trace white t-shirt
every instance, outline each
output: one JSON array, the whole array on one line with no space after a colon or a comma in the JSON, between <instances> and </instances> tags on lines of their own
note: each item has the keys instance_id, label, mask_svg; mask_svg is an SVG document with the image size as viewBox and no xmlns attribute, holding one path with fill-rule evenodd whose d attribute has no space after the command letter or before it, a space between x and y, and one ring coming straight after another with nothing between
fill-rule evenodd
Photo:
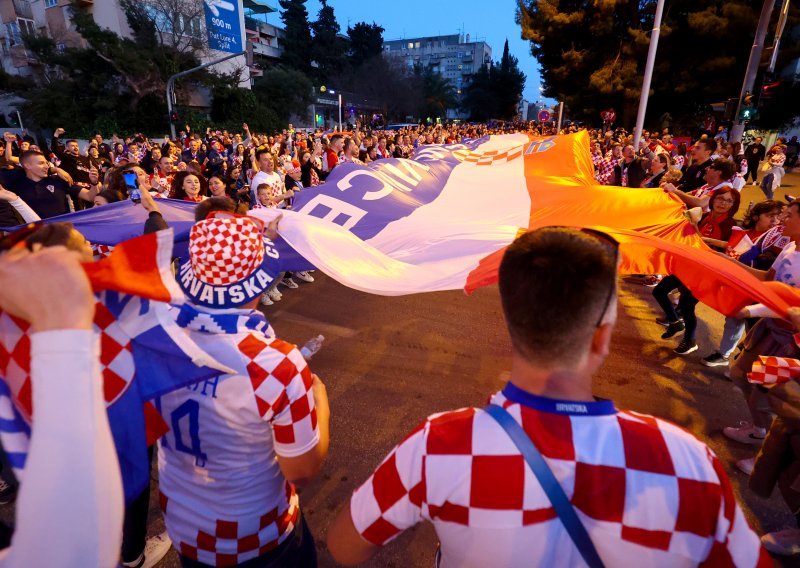
<instances>
[{"instance_id":1,"label":"white t-shirt","mask_svg":"<svg viewBox=\"0 0 800 568\"><path fill-rule=\"evenodd\" d=\"M270 196L273 197L281 194L285 192L285 187L280 175L279 175L274 171L268 174L260 170L259 172L255 174L251 182L251 193L253 201L257 202L258 198L257 194L258 186L265 183L270 186Z\"/></svg>"},{"instance_id":2,"label":"white t-shirt","mask_svg":"<svg viewBox=\"0 0 800 568\"><path fill-rule=\"evenodd\" d=\"M774 262L772 266L775 271L775 281L782 282L793 287L800 287L800 253L796 249L796 242L790 241L783 249Z\"/></svg>"}]
</instances>

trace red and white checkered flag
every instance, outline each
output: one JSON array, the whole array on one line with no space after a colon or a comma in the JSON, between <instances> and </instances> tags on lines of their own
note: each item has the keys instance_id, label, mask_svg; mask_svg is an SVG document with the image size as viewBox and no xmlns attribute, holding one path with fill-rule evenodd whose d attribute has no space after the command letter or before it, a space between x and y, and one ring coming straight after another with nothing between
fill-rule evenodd
<instances>
[{"instance_id":1,"label":"red and white checkered flag","mask_svg":"<svg viewBox=\"0 0 800 568\"><path fill-rule=\"evenodd\" d=\"M794 380L800 379L800 360L791 358L768 356L759 356L758 360L753 363L752 370L747 376L749 382L766 386L772 386Z\"/></svg>"}]
</instances>

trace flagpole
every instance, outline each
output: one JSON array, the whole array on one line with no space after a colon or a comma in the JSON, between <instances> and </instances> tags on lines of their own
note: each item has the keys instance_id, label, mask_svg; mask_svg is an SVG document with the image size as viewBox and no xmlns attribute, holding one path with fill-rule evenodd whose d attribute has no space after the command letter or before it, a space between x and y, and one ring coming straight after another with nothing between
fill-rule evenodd
<instances>
[{"instance_id":1,"label":"flagpole","mask_svg":"<svg viewBox=\"0 0 800 568\"><path fill-rule=\"evenodd\" d=\"M658 0L654 20L646 63L638 110L633 144L635 149L638 149L643 129L652 77L653 70L660 32L664 4L664 0Z\"/></svg>"}]
</instances>

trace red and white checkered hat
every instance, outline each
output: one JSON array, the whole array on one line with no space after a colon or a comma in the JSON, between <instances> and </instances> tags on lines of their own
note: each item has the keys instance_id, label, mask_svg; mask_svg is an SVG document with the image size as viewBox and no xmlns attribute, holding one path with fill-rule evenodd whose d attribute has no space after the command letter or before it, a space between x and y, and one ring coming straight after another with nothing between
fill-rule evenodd
<instances>
[{"instance_id":1,"label":"red and white checkered hat","mask_svg":"<svg viewBox=\"0 0 800 568\"><path fill-rule=\"evenodd\" d=\"M263 229L255 219L240 216L226 218L210 217L193 225L190 235L189 248L190 259L193 272L200 281L216 286L227 286L240 281L249 276L262 264L264 256Z\"/></svg>"},{"instance_id":2,"label":"red and white checkered hat","mask_svg":"<svg viewBox=\"0 0 800 568\"><path fill-rule=\"evenodd\" d=\"M277 273L277 263L272 259L277 258L277 251L271 249L270 258L265 254L265 247L273 247L272 243L264 235L264 227L260 220L251 217L235 215L227 212L212 212L206 219L198 222L192 228L189 240L189 261L180 268L179 283L191 302L210 307L221 308L234 307L246 304L266 290L273 281Z\"/></svg>"}]
</instances>

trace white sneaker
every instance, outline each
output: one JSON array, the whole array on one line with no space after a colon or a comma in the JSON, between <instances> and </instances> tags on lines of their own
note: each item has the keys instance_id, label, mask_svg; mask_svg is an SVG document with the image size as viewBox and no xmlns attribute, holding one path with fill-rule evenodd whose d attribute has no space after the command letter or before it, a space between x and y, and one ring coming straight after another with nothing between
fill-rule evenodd
<instances>
[{"instance_id":1,"label":"white sneaker","mask_svg":"<svg viewBox=\"0 0 800 568\"><path fill-rule=\"evenodd\" d=\"M304 282L309 283L314 282L314 278L310 275L308 271L301 271L293 273L293 276Z\"/></svg>"},{"instance_id":2,"label":"white sneaker","mask_svg":"<svg viewBox=\"0 0 800 568\"><path fill-rule=\"evenodd\" d=\"M286 288L295 289L299 287L299 285L291 278L285 278L279 283L282 285L288 287Z\"/></svg>"},{"instance_id":3,"label":"white sneaker","mask_svg":"<svg viewBox=\"0 0 800 568\"><path fill-rule=\"evenodd\" d=\"M276 302L281 300L282 299L282 295L279 291L278 292L277 287L267 291L266 293L273 302Z\"/></svg>"},{"instance_id":4,"label":"white sneaker","mask_svg":"<svg viewBox=\"0 0 800 568\"><path fill-rule=\"evenodd\" d=\"M274 304L274 302L272 301L267 293L264 293L261 297L260 303L265 306L270 306Z\"/></svg>"},{"instance_id":5,"label":"white sneaker","mask_svg":"<svg viewBox=\"0 0 800 568\"><path fill-rule=\"evenodd\" d=\"M761 537L761 541L765 549L772 553L785 556L800 554L800 529L785 529L785 530L768 533Z\"/></svg>"},{"instance_id":6,"label":"white sneaker","mask_svg":"<svg viewBox=\"0 0 800 568\"><path fill-rule=\"evenodd\" d=\"M744 444L759 445L763 443L764 438L766 435L766 429L756 427L749 422L744 421L740 422L738 427L727 427L723 428L723 434L730 439Z\"/></svg>"},{"instance_id":7,"label":"white sneaker","mask_svg":"<svg viewBox=\"0 0 800 568\"><path fill-rule=\"evenodd\" d=\"M126 567L137 566L140 568L153 568L168 552L172 546L172 542L166 531L147 540L143 554L143 563L139 567L139 562L142 562L142 557L131 563L121 563Z\"/></svg>"},{"instance_id":8,"label":"white sneaker","mask_svg":"<svg viewBox=\"0 0 800 568\"><path fill-rule=\"evenodd\" d=\"M744 473L748 475L751 475L754 468L755 458L748 458L746 459L738 460L736 463L737 468Z\"/></svg>"}]
</instances>

